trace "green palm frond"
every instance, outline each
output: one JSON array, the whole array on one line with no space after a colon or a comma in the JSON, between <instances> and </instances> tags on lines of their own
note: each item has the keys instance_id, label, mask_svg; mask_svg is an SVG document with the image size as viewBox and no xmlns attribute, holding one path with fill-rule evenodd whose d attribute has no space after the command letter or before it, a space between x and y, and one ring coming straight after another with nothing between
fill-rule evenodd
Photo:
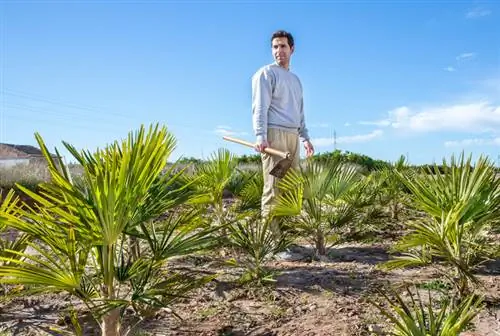
<instances>
[{"instance_id":1,"label":"green palm frond","mask_svg":"<svg viewBox=\"0 0 500 336\"><path fill-rule=\"evenodd\" d=\"M449 297L444 297L439 304L440 308L435 307L430 290L427 292L428 300L425 304L417 290L416 295L407 287L406 290L409 295L410 302L405 302L402 296L396 291L391 289L388 293L378 290L389 305L390 309L385 309L372 300L369 300L371 304L378 308L384 316L388 318L392 325L392 330L390 335L401 336L455 336L466 330L471 322L475 317L484 307L483 298L475 295L470 295L457 305L453 305Z\"/></svg>"},{"instance_id":2,"label":"green palm frond","mask_svg":"<svg viewBox=\"0 0 500 336\"><path fill-rule=\"evenodd\" d=\"M412 266L427 264L440 260L444 260L448 265L452 266L464 277L473 282L477 280L473 272L481 263L485 261L484 257L491 253L491 243L488 244L487 232L471 235L467 232L466 225L461 225L457 219L461 215L451 212L440 220L416 221L410 224L412 232L401 240L397 245L396 249L402 251L416 251L414 252L403 252L402 256L395 257L383 266L392 269L399 267Z\"/></svg>"},{"instance_id":3,"label":"green palm frond","mask_svg":"<svg viewBox=\"0 0 500 336\"><path fill-rule=\"evenodd\" d=\"M290 169L284 177L278 181L278 187L280 190L280 194L278 195L276 203L272 213L275 216L282 217L295 216L300 214L302 209L302 203L304 198L305 180L303 173L299 170Z\"/></svg>"},{"instance_id":4,"label":"green palm frond","mask_svg":"<svg viewBox=\"0 0 500 336\"><path fill-rule=\"evenodd\" d=\"M221 148L212 153L209 160L197 166L193 175L190 179L194 179L197 181L193 185L196 191L196 195L191 199L191 203L195 204L212 203L210 204L219 203L222 198L223 193L225 189L231 182L238 164L237 157L228 150L223 148Z\"/></svg>"},{"instance_id":5,"label":"green palm frond","mask_svg":"<svg viewBox=\"0 0 500 336\"><path fill-rule=\"evenodd\" d=\"M359 210L362 205L361 201L364 189L369 184L364 182L364 178L356 165L345 164L338 160L334 160L324 163L308 162L304 168L287 173L283 179L279 181L280 194L273 212L275 216L284 217L293 230L313 240L317 246L323 245L325 241L329 241L330 235L344 225L353 221L359 214Z\"/></svg>"},{"instance_id":6,"label":"green palm frond","mask_svg":"<svg viewBox=\"0 0 500 336\"><path fill-rule=\"evenodd\" d=\"M252 174L250 178L246 179L245 185L242 188L236 195L239 199L235 211L238 212L243 212L249 210L260 210L261 206L262 190L263 190L264 182L263 176L261 171Z\"/></svg>"},{"instance_id":7,"label":"green palm frond","mask_svg":"<svg viewBox=\"0 0 500 336\"><path fill-rule=\"evenodd\" d=\"M0 258L4 258L2 262L6 265L12 265L12 261L9 260L16 260L21 259L23 255L17 252L24 252L29 245L31 238L30 236L24 233L20 233L15 239L11 240L4 239L0 239ZM10 251L14 251L17 253L8 252Z\"/></svg>"},{"instance_id":8,"label":"green palm frond","mask_svg":"<svg viewBox=\"0 0 500 336\"><path fill-rule=\"evenodd\" d=\"M418 174L411 174L407 172L398 172L397 174L411 193L411 198L416 206L435 218L439 219L443 213L454 211L456 206L460 204L462 216L459 220L463 223L472 221L479 224L485 221L498 220L500 212L500 183L494 165L486 158L481 156L473 166L471 156L467 157L462 153L458 159L452 156L449 164L443 159L443 173L436 164L435 168L422 171Z\"/></svg>"},{"instance_id":9,"label":"green palm frond","mask_svg":"<svg viewBox=\"0 0 500 336\"><path fill-rule=\"evenodd\" d=\"M274 282L272 275L264 266L264 263L271 259L276 254L286 249L292 242L292 236L287 231L278 233L274 227L275 223L269 218L265 219L261 219L258 212L245 221L238 221L229 226L229 240L232 246L244 254L241 261L231 260L228 263L234 266L239 266L244 265L245 271L240 278L240 282L247 282L256 281L257 283L270 282Z\"/></svg>"},{"instance_id":10,"label":"green palm frond","mask_svg":"<svg viewBox=\"0 0 500 336\"><path fill-rule=\"evenodd\" d=\"M147 304L148 306L156 308L167 307L177 299L189 297L188 293L195 289L203 286L216 278L217 274L201 276L195 272L181 272L177 273L160 271L152 276L155 277L146 279L139 277L133 280L132 284L133 292L131 296L132 303L137 309L137 304ZM142 272L141 276L150 276Z\"/></svg>"},{"instance_id":11,"label":"green palm frond","mask_svg":"<svg viewBox=\"0 0 500 336\"><path fill-rule=\"evenodd\" d=\"M137 314L143 318L152 317L159 309L169 307L178 300L191 297L190 292L205 285L214 279L218 275L206 275L200 276L195 272L167 272L159 268L149 267L138 273L129 279L131 291L130 299L115 299L99 298L92 301L93 312L95 317L100 318L119 308L120 313L119 317L123 318L126 308L132 308Z\"/></svg>"},{"instance_id":12,"label":"green palm frond","mask_svg":"<svg viewBox=\"0 0 500 336\"><path fill-rule=\"evenodd\" d=\"M114 142L103 150L98 150L93 154L84 152L80 154L70 145L66 143L66 147L83 167L85 182L88 187L92 207L97 224L92 227L101 234L106 245L115 243L130 222L134 222L136 217L141 215L140 206L147 200L148 192L166 165L167 159L175 147L176 141L166 128L161 129L156 125L150 127L147 133L145 128L140 128L136 133L130 133L126 140ZM127 206L134 203L134 207Z\"/></svg>"},{"instance_id":13,"label":"green palm frond","mask_svg":"<svg viewBox=\"0 0 500 336\"><path fill-rule=\"evenodd\" d=\"M500 180L496 176L494 166L481 156L473 167L470 157L466 159L463 155L457 160L453 156L450 164L443 163L443 173L438 169L411 175L399 171L398 175L411 192L410 197L414 205L428 214L430 218L407 223L410 231L400 242L396 247L400 251L404 251L403 255L387 263L388 268L412 266L422 263L431 263L440 262L453 268L454 272L446 272L442 275L449 277L460 294L466 294L468 286L467 282L478 283L474 271L479 265L498 253L498 245L490 234L500 217Z\"/></svg>"},{"instance_id":14,"label":"green palm frond","mask_svg":"<svg viewBox=\"0 0 500 336\"><path fill-rule=\"evenodd\" d=\"M5 222L6 221L2 220L2 215L8 213L14 213L17 206L20 201L19 197L16 193L14 189L10 189L6 194L5 197L2 197L2 190L0 190L0 200L2 200L2 202L0 202L0 228L3 228L5 226Z\"/></svg>"},{"instance_id":15,"label":"green palm frond","mask_svg":"<svg viewBox=\"0 0 500 336\"><path fill-rule=\"evenodd\" d=\"M138 236L146 240L149 246L153 259L160 262L175 256L181 256L197 252L205 249L209 249L215 246L219 243L217 237L214 233L222 227L205 228L203 223L202 210L198 209L193 209L180 213L176 213L161 221L147 226L143 222L141 225L141 231Z\"/></svg>"},{"instance_id":16,"label":"green palm frond","mask_svg":"<svg viewBox=\"0 0 500 336\"><path fill-rule=\"evenodd\" d=\"M234 170L230 180L225 189L232 194L237 196L242 194L246 187L249 183L261 180L263 181L262 174L262 169L258 169L254 170L250 169L243 169L236 167Z\"/></svg>"},{"instance_id":17,"label":"green palm frond","mask_svg":"<svg viewBox=\"0 0 500 336\"><path fill-rule=\"evenodd\" d=\"M139 223L143 223L155 219L180 205L187 202L193 194L192 185L196 180L183 183L182 177L186 174L187 167L179 168L178 163L174 163L160 175L155 178L144 199L143 203L139 204L138 213L137 217L135 218L136 222L132 222L128 225L132 228L136 228Z\"/></svg>"},{"instance_id":18,"label":"green palm frond","mask_svg":"<svg viewBox=\"0 0 500 336\"><path fill-rule=\"evenodd\" d=\"M30 238L29 246L34 252L28 253L11 248L4 249L0 257L0 283L29 285L31 293L66 291L81 299L95 313L103 307L107 313L102 316L102 335L119 335L119 323L116 309L130 304L129 292L118 285L128 285L134 288L135 301L142 297L145 304L156 298L161 301L171 295L194 288L199 282L187 277L158 274L166 259L199 251L215 245L214 230L201 230L203 222L200 212L196 213L178 211L178 206L185 204L194 190L193 183L186 183L186 174L175 166L167 169L168 158L176 146L176 140L166 127L151 125L148 130L144 126L121 141L117 141L93 153L86 151L79 152L67 142L63 144L82 167L83 173L78 179L72 177L62 160L54 160L50 155L41 137L36 133L36 138L47 161L51 177L50 181L39 186L39 191L35 193L20 186L20 190L34 200L34 206L14 204L12 196L0 205L0 225L17 229ZM130 258L130 251L124 251L124 244L132 235L134 239L145 240L150 249L141 256ZM153 220L162 215L166 210L170 211L165 222L150 224Z\"/></svg>"},{"instance_id":19,"label":"green palm frond","mask_svg":"<svg viewBox=\"0 0 500 336\"><path fill-rule=\"evenodd\" d=\"M305 182L305 177L304 170L300 169L302 170L289 169L283 178L278 181L278 186L280 190L284 193L290 192L302 187L303 189L303 185Z\"/></svg>"},{"instance_id":20,"label":"green palm frond","mask_svg":"<svg viewBox=\"0 0 500 336\"><path fill-rule=\"evenodd\" d=\"M31 239L30 236L21 232L17 232L17 238L10 240L5 238L0 238L0 257L4 257L4 264L8 265L12 263L8 260L14 259L15 261L23 256L16 253L19 252L23 253L26 249ZM9 222L9 218L19 219L19 213L16 208L20 205L20 198L15 193L14 189L10 189L3 200L0 204L0 234L11 234L7 231L14 229L7 225ZM0 199L2 199L2 194L0 191ZM17 251L14 253L8 252L10 251Z\"/></svg>"},{"instance_id":21,"label":"green palm frond","mask_svg":"<svg viewBox=\"0 0 500 336\"><path fill-rule=\"evenodd\" d=\"M86 261L85 259L87 251L82 251L82 255L76 255L72 262L68 262L67 256L60 254L49 253L37 245L31 243L30 246L37 254L19 252L12 250L5 251L23 258L12 258L0 257L0 261L8 262L10 263L0 266L0 283L9 284L14 284L33 285L37 287L36 292L41 292L45 293L65 290L71 293L75 293L80 287L81 279ZM81 265L76 262L81 262L84 261Z\"/></svg>"}]
</instances>

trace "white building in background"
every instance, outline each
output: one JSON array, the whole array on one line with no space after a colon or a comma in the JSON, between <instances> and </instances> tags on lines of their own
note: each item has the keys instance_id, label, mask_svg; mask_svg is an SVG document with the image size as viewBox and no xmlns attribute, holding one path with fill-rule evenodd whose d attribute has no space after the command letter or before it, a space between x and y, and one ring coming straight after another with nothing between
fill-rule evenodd
<instances>
[{"instance_id":1,"label":"white building in background","mask_svg":"<svg viewBox=\"0 0 500 336\"><path fill-rule=\"evenodd\" d=\"M0 143L0 168L8 168L13 166L26 164L38 162L46 162L40 149L36 147L28 145L18 145L12 144ZM54 159L58 156L52 154L52 156Z\"/></svg>"},{"instance_id":2,"label":"white building in background","mask_svg":"<svg viewBox=\"0 0 500 336\"><path fill-rule=\"evenodd\" d=\"M2 158L0 156L0 167L3 168L8 168L13 167L19 165L25 165L29 164L30 160L29 158L8 158L10 157Z\"/></svg>"}]
</instances>

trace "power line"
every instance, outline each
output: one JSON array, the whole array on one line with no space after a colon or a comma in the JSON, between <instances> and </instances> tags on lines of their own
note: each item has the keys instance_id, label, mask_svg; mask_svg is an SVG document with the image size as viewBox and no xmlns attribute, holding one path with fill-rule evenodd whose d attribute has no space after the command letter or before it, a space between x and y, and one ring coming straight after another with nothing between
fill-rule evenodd
<instances>
[{"instance_id":1,"label":"power line","mask_svg":"<svg viewBox=\"0 0 500 336\"><path fill-rule=\"evenodd\" d=\"M82 110L86 111L97 112L101 114L104 114L119 117L131 117L124 114L110 111L105 112L95 107L86 106L78 104L71 103L59 101L43 96L25 92L21 91L13 90L5 88L0 92L4 94L15 97L27 99L35 101L43 102L54 105L63 106L68 108Z\"/></svg>"},{"instance_id":2,"label":"power line","mask_svg":"<svg viewBox=\"0 0 500 336\"><path fill-rule=\"evenodd\" d=\"M100 108L88 106L67 102L59 101L55 99L40 95L12 89L5 88L0 91L0 95L3 94L28 100L43 102L53 105L66 107L74 110L70 111L66 109L57 111L50 110L50 111L44 108L35 107L23 101L24 104L14 103L9 103L4 107L12 108L17 110L51 114L57 117L64 117L68 116L79 117L84 117L87 123L89 120L89 113L74 111L77 110L96 112L93 116L99 120L103 120L102 117L118 117L125 121L134 121L133 116L127 114L108 111L104 111ZM182 123L167 123L168 128L181 128L193 131L203 131L205 128L195 127L194 126ZM211 133L213 132L205 129L205 130ZM116 123L115 119L111 120ZM5 106L5 101L3 103Z\"/></svg>"},{"instance_id":3,"label":"power line","mask_svg":"<svg viewBox=\"0 0 500 336\"><path fill-rule=\"evenodd\" d=\"M134 116L122 113L105 111L96 107L77 104L23 91L0 87L0 137L5 138L6 135L7 120L15 119L32 123L43 124L60 127L90 130L99 134L105 133L109 133L110 129L113 133L125 131L124 125L116 121L120 118L122 122L130 122L134 121ZM177 128L184 129L191 131L189 138L193 138L202 139L201 157L204 157L207 149L221 146L221 142L220 135L214 131L216 127L212 130L205 127L197 127L196 123L190 124L166 123L169 129ZM41 107L33 105L44 105L32 102L37 102L49 104ZM7 104L4 96L8 96L11 98ZM13 109L21 112L10 112L6 109ZM219 139L206 139L210 135ZM57 106L57 108L52 109L49 105ZM5 142L5 139L1 139L0 142ZM175 137L180 140L179 136Z\"/></svg>"}]
</instances>

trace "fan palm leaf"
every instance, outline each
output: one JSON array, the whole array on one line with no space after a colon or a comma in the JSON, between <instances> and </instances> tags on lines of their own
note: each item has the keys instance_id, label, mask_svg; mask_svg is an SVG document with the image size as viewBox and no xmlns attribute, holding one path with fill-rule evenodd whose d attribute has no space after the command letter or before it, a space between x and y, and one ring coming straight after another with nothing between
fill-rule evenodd
<instances>
[{"instance_id":1,"label":"fan palm leaf","mask_svg":"<svg viewBox=\"0 0 500 336\"><path fill-rule=\"evenodd\" d=\"M35 253L7 251L16 257L3 256L4 265L0 265L0 282L35 285L37 292L58 291L64 290L72 293L94 308L94 312L103 312L101 329L104 336L121 334L120 309L131 301L126 291L120 290L120 283L147 279L142 288L164 288L163 295L173 286L161 286L164 274L153 272L154 276L145 276L145 271L161 266L163 261L175 255L181 255L202 249L209 245L212 231L196 231L200 222L195 216L181 217L174 227L165 226L160 236L151 234L147 225L166 210L172 209L186 201L187 197L184 193L188 186L177 183L182 174L167 170L164 174L168 158L176 146L176 140L166 128L152 125L148 129L141 127L138 131L129 133L128 138L113 143L92 153L87 151L79 152L67 142L63 144L82 167L83 173L76 183L61 160L53 160L39 134L35 134L46 159L51 177L50 182L41 184L40 191L36 193L19 186L21 190L35 201L32 208L26 206L2 207L0 222L23 232L38 243L29 243ZM130 259L123 247L125 241L131 236L147 241L154 252L153 257ZM177 281L192 281L188 278L176 277ZM169 238L163 238L165 232Z\"/></svg>"},{"instance_id":2,"label":"fan palm leaf","mask_svg":"<svg viewBox=\"0 0 500 336\"><path fill-rule=\"evenodd\" d=\"M290 222L289 226L300 234L310 238L316 246L317 253L322 256L326 253L325 240L330 239L334 231L352 220L356 215L356 199L352 195L359 195L357 187L363 178L355 165L344 164L339 161L332 161L325 164L308 162L304 169L291 171L279 182L280 194L276 205L273 211L273 216L283 217Z\"/></svg>"},{"instance_id":3,"label":"fan palm leaf","mask_svg":"<svg viewBox=\"0 0 500 336\"><path fill-rule=\"evenodd\" d=\"M453 156L449 165L444 160L442 172L437 169L410 175L399 173L402 182L408 187L412 204L429 214L429 219L421 219L408 224L410 231L395 248L404 252L402 256L395 258L386 264L390 268L419 265L440 262L453 268L455 274L444 271L443 275L448 277L460 295L465 295L468 290L468 282L478 283L473 271L482 263L498 254L498 245L490 233L499 222L500 214L500 179L497 178L494 166L481 156L473 167L470 156L466 159L463 153L458 160Z\"/></svg>"}]
</instances>

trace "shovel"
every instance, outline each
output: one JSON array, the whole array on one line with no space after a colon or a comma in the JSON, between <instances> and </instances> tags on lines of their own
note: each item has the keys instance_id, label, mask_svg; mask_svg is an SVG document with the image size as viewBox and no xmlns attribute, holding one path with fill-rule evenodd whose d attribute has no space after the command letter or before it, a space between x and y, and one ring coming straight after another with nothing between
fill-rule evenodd
<instances>
[{"instance_id":1,"label":"shovel","mask_svg":"<svg viewBox=\"0 0 500 336\"><path fill-rule=\"evenodd\" d=\"M267 154L274 155L281 157L282 159L271 169L270 174L278 178L284 177L286 173L291 166L292 162L290 153L281 151L268 147L267 146L264 150ZM251 148L255 148L254 144L243 140L227 136L223 136L224 140L244 145Z\"/></svg>"}]
</instances>

